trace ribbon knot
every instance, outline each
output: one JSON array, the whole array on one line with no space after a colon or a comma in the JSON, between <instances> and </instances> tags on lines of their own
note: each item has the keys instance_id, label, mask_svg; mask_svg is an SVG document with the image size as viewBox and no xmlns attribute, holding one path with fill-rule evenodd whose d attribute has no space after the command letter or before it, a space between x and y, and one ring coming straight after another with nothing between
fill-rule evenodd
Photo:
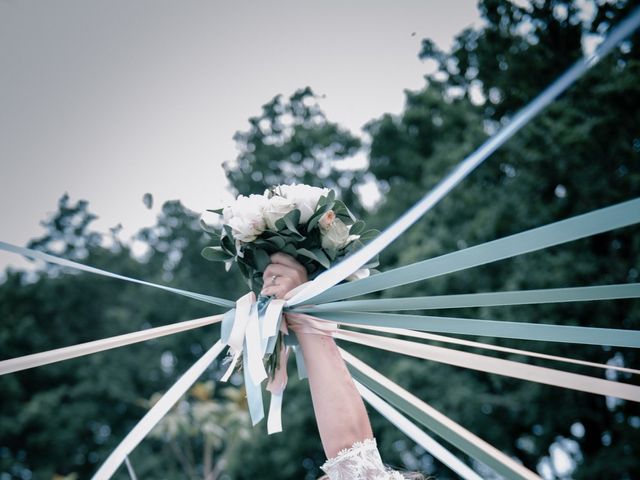
<instances>
[{"instance_id":1,"label":"ribbon knot","mask_svg":"<svg viewBox=\"0 0 640 480\"><path fill-rule=\"evenodd\" d=\"M226 313L222 322L221 340L227 346L232 358L230 364L220 381L227 382L242 355L243 373L251 420L254 426L264 418L264 410L261 383L268 378L267 389L271 395L267 426L268 434L282 432L281 410L284 391L288 382L287 365L290 350L294 349L299 378L306 378L306 370L303 357L295 334L311 334L332 335L337 329L337 324L316 318L306 314L286 312L287 300L259 296L258 299L252 291L237 300L235 308ZM276 367L269 378L263 362L265 355L274 355L280 333L284 341L279 352ZM287 298L291 298L304 284L288 293Z\"/></svg>"}]
</instances>

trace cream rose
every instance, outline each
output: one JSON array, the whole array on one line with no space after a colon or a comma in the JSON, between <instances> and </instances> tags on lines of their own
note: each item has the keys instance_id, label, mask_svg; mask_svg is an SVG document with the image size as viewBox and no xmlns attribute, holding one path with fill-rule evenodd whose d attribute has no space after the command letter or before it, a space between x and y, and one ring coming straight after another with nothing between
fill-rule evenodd
<instances>
[{"instance_id":1,"label":"cream rose","mask_svg":"<svg viewBox=\"0 0 640 480\"><path fill-rule=\"evenodd\" d=\"M287 199L290 200L301 213L300 220L300 224L306 224L308 221L315 211L320 197L328 194L330 190L326 188L322 188L314 187L302 184L296 185L280 185L275 191Z\"/></svg>"},{"instance_id":2,"label":"cream rose","mask_svg":"<svg viewBox=\"0 0 640 480\"><path fill-rule=\"evenodd\" d=\"M347 245L351 239L357 238L357 236L349 234L349 228L343 221L338 218L335 218L328 228L321 228L321 244L324 249L340 249Z\"/></svg>"},{"instance_id":3,"label":"cream rose","mask_svg":"<svg viewBox=\"0 0 640 480\"><path fill-rule=\"evenodd\" d=\"M284 197L277 195L275 195L268 199L264 208L263 213L264 219L268 228L275 231L276 229L275 225L276 221L280 219L295 208L294 202Z\"/></svg>"},{"instance_id":4,"label":"cream rose","mask_svg":"<svg viewBox=\"0 0 640 480\"><path fill-rule=\"evenodd\" d=\"M248 197L240 195L233 204L225 208L223 211L224 222L231 227L234 238L239 241L244 243L251 242L266 229L266 225L264 217L264 210L267 200L263 195L251 195Z\"/></svg>"}]
</instances>

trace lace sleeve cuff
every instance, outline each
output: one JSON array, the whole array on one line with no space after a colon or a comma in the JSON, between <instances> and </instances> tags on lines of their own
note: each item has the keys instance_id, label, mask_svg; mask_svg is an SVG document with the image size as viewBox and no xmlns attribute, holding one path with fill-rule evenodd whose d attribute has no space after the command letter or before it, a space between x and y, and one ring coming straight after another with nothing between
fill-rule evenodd
<instances>
[{"instance_id":1,"label":"lace sleeve cuff","mask_svg":"<svg viewBox=\"0 0 640 480\"><path fill-rule=\"evenodd\" d=\"M326 461L321 467L331 480L404 480L404 478L399 472L386 469L383 464L377 447L376 440L373 438L360 442L356 442L349 448L344 449L338 452L337 456Z\"/></svg>"}]
</instances>

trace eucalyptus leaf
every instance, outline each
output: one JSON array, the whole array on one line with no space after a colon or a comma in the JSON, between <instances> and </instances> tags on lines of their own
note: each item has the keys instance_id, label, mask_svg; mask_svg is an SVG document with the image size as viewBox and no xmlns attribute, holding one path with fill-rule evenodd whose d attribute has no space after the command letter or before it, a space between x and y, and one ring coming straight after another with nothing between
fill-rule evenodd
<instances>
[{"instance_id":1,"label":"eucalyptus leaf","mask_svg":"<svg viewBox=\"0 0 640 480\"><path fill-rule=\"evenodd\" d=\"M325 268L328 269L332 266L330 260L323 250L319 248L315 248L311 250L315 256L317 261Z\"/></svg>"},{"instance_id":2,"label":"eucalyptus leaf","mask_svg":"<svg viewBox=\"0 0 640 480\"><path fill-rule=\"evenodd\" d=\"M206 259L210 261L225 261L231 258L221 247L213 246L214 247L206 247L202 250L201 255Z\"/></svg>"},{"instance_id":3,"label":"eucalyptus leaf","mask_svg":"<svg viewBox=\"0 0 640 480\"><path fill-rule=\"evenodd\" d=\"M365 222L361 220L354 222L349 231L351 235L357 235L361 234L364 230L366 226Z\"/></svg>"},{"instance_id":4,"label":"eucalyptus leaf","mask_svg":"<svg viewBox=\"0 0 640 480\"><path fill-rule=\"evenodd\" d=\"M315 261L319 261L318 260L315 254L311 251L305 248L298 248L296 251L297 254Z\"/></svg>"},{"instance_id":5,"label":"eucalyptus leaf","mask_svg":"<svg viewBox=\"0 0 640 480\"><path fill-rule=\"evenodd\" d=\"M223 236L225 237L221 237L220 242L222 247L233 255L237 253L235 245L232 238L231 238L227 236Z\"/></svg>"},{"instance_id":6,"label":"eucalyptus leaf","mask_svg":"<svg viewBox=\"0 0 640 480\"><path fill-rule=\"evenodd\" d=\"M362 242L365 242L373 239L379 235L380 231L373 229L369 229L371 230L367 230L361 234L360 235L360 239L358 239Z\"/></svg>"},{"instance_id":7,"label":"eucalyptus leaf","mask_svg":"<svg viewBox=\"0 0 640 480\"><path fill-rule=\"evenodd\" d=\"M303 236L299 233L297 228L300 220L301 213L299 209L294 209L285 215L282 219L289 230L290 231L299 235Z\"/></svg>"},{"instance_id":8,"label":"eucalyptus leaf","mask_svg":"<svg viewBox=\"0 0 640 480\"><path fill-rule=\"evenodd\" d=\"M257 248L253 252L257 271L263 272L271 262L271 258L270 257L265 250Z\"/></svg>"},{"instance_id":9,"label":"eucalyptus leaf","mask_svg":"<svg viewBox=\"0 0 640 480\"><path fill-rule=\"evenodd\" d=\"M220 229L214 227L214 226L207 224L201 217L199 221L199 222L201 229L210 234L213 236L214 234L218 239L220 236Z\"/></svg>"}]
</instances>

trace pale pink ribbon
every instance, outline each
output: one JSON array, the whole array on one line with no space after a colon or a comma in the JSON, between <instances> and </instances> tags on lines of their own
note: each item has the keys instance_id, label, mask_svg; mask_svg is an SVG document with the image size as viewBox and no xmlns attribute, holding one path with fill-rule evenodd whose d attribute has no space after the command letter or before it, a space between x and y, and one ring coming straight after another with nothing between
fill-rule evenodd
<instances>
[{"instance_id":1,"label":"pale pink ribbon","mask_svg":"<svg viewBox=\"0 0 640 480\"><path fill-rule=\"evenodd\" d=\"M269 380L266 388L271 394L271 402L269 411L267 428L269 433L274 433L282 430L281 419L281 408L283 393L288 382L287 365L290 349L289 345L283 345L279 353L278 366ZM283 320L280 324L280 332L284 335L289 335L289 329L297 335L304 334L312 334L329 336L333 336L339 327L337 323L319 319L307 314L287 312L283 312ZM290 291L285 297L285 301L292 297L307 284L305 283Z\"/></svg>"}]
</instances>

